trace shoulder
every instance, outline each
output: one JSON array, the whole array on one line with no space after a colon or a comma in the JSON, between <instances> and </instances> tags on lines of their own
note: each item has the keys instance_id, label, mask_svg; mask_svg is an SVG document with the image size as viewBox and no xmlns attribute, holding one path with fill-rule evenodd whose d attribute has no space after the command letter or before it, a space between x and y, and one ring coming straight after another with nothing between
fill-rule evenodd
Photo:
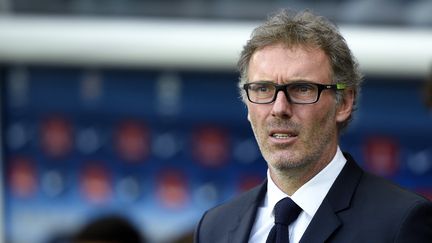
<instances>
[{"instance_id":1,"label":"shoulder","mask_svg":"<svg viewBox=\"0 0 432 243\"><path fill-rule=\"evenodd\" d=\"M402 205L409 207L414 204L425 202L425 203L429 202L427 199L420 195L404 188L384 178L365 172L363 175L358 187L358 193L363 194L368 194L374 197L374 201L378 202L382 201L386 203L389 203L401 206Z\"/></svg>"},{"instance_id":2,"label":"shoulder","mask_svg":"<svg viewBox=\"0 0 432 243\"><path fill-rule=\"evenodd\" d=\"M208 210L203 217L207 218L209 220L214 220L218 221L218 219L223 221L227 219L227 217L232 217L237 215L241 215L243 211L247 209L248 206L252 206L259 203L262 198L262 193L266 194L265 193L266 182L262 184L255 187L248 191L244 192L230 200L214 207Z\"/></svg>"},{"instance_id":3,"label":"shoulder","mask_svg":"<svg viewBox=\"0 0 432 243\"><path fill-rule=\"evenodd\" d=\"M386 178L381 177L368 172L361 169L350 155L345 153L344 155L348 160L347 164L342 173L341 179L338 184L341 188L350 186L355 190L354 197L354 201L361 201L362 204L373 204L374 207L378 207L382 206L387 208L392 205L399 207L405 207L409 208L410 206L419 202L428 202L427 199L417 194L398 185ZM343 190L338 190L339 192Z\"/></svg>"},{"instance_id":4,"label":"shoulder","mask_svg":"<svg viewBox=\"0 0 432 243\"><path fill-rule=\"evenodd\" d=\"M418 200L412 203L410 208L407 211L406 209L401 222L396 230L395 242L416 242L421 243L432 242L432 202L422 200Z\"/></svg>"},{"instance_id":5,"label":"shoulder","mask_svg":"<svg viewBox=\"0 0 432 243\"><path fill-rule=\"evenodd\" d=\"M357 189L356 198L354 204L360 205L366 212L372 212L369 216L376 218L376 227L381 229L385 225L390 226L388 233L394 237L394 242L429 242L432 238L432 202L425 198L411 191L405 189L385 179L365 172L361 181ZM382 223L387 222L386 225Z\"/></svg>"},{"instance_id":6,"label":"shoulder","mask_svg":"<svg viewBox=\"0 0 432 243\"><path fill-rule=\"evenodd\" d=\"M265 194L266 186L266 181L260 185L250 190L243 193L228 201L206 211L199 222L195 231L195 242L210 242L209 239L213 242L224 242L227 240L223 237L227 237L227 232L238 226L238 222L246 215L250 215L253 219L253 215L260 202Z\"/></svg>"},{"instance_id":7,"label":"shoulder","mask_svg":"<svg viewBox=\"0 0 432 243\"><path fill-rule=\"evenodd\" d=\"M418 242L431 242L432 236L432 202L425 198L392 182L386 178L380 177L364 171L360 168L350 156L345 156L348 158L348 162L342 173L331 194L331 199L332 205L336 206L348 198L347 207L342 209L339 215L344 223L346 232L360 239L364 237L379 237L380 242L395 242L399 243ZM367 236L364 232L368 232Z\"/></svg>"}]
</instances>

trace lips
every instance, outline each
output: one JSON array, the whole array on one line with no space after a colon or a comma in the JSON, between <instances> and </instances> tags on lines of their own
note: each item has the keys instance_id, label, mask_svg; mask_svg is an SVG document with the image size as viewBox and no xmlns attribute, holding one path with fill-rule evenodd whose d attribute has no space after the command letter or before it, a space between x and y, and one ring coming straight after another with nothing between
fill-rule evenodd
<instances>
[{"instance_id":1,"label":"lips","mask_svg":"<svg viewBox=\"0 0 432 243\"><path fill-rule=\"evenodd\" d=\"M273 131L269 133L272 138L279 139L288 139L293 138L298 136L298 133L297 133L293 131Z\"/></svg>"},{"instance_id":2,"label":"lips","mask_svg":"<svg viewBox=\"0 0 432 243\"><path fill-rule=\"evenodd\" d=\"M286 131L278 131L270 132L268 141L270 146L275 146L274 149L278 148L279 149L287 149L287 146L291 146L291 145L295 144L298 139L298 133L292 131L288 131L284 130Z\"/></svg>"},{"instance_id":3,"label":"lips","mask_svg":"<svg viewBox=\"0 0 432 243\"><path fill-rule=\"evenodd\" d=\"M265 129L267 133L267 135L272 143L279 144L287 145L289 143L294 143L298 138L300 134L301 129L301 125L298 124L291 120L282 120L272 119L267 121L265 125Z\"/></svg>"},{"instance_id":4,"label":"lips","mask_svg":"<svg viewBox=\"0 0 432 243\"><path fill-rule=\"evenodd\" d=\"M274 138L280 139L284 139L292 137L293 137L297 136L293 134L279 133L275 133L271 135Z\"/></svg>"}]
</instances>

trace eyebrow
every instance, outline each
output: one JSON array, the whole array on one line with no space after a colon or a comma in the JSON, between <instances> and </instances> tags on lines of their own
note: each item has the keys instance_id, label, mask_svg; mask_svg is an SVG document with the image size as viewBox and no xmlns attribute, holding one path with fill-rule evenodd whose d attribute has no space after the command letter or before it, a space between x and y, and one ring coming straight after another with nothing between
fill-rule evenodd
<instances>
[{"instance_id":1,"label":"eyebrow","mask_svg":"<svg viewBox=\"0 0 432 243\"><path fill-rule=\"evenodd\" d=\"M316 81L300 79L296 79L298 80L290 80L290 82L285 82L281 84L279 84L273 81L269 80L264 80L252 81L248 81L248 83L271 83L279 85L293 84L298 83L307 83L322 84Z\"/></svg>"}]
</instances>

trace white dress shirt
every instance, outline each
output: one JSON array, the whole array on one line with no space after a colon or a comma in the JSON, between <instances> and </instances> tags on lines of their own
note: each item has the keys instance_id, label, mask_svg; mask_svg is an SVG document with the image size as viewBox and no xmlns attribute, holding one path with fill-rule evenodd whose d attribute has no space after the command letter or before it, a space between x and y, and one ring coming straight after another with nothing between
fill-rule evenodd
<instances>
[{"instance_id":1,"label":"white dress shirt","mask_svg":"<svg viewBox=\"0 0 432 243\"><path fill-rule=\"evenodd\" d=\"M346 160L338 146L335 156L327 166L315 176L296 191L290 198L303 210L295 221L289 225L289 229L288 231L290 243L298 243L329 190L332 185L346 163ZM289 196L279 189L269 176L269 172L267 170L267 176L268 180L267 185L267 192L262 204L258 209L257 214L251 233L249 240L249 243L261 243L265 242L271 229L274 225L274 215L273 208L278 201Z\"/></svg>"}]
</instances>

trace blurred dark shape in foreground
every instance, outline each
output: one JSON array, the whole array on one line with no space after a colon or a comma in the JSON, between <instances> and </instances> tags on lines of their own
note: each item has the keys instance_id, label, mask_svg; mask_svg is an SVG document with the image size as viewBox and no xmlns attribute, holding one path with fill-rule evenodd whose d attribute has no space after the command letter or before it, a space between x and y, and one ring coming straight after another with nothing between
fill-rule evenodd
<instances>
[{"instance_id":1,"label":"blurred dark shape in foreground","mask_svg":"<svg viewBox=\"0 0 432 243\"><path fill-rule=\"evenodd\" d=\"M142 235L131 222L127 219L121 216L115 215L108 215L101 217L97 218L85 225L79 230L75 233L70 236L63 235L58 236L47 242L49 243L147 243L147 240L144 239Z\"/></svg>"}]
</instances>

